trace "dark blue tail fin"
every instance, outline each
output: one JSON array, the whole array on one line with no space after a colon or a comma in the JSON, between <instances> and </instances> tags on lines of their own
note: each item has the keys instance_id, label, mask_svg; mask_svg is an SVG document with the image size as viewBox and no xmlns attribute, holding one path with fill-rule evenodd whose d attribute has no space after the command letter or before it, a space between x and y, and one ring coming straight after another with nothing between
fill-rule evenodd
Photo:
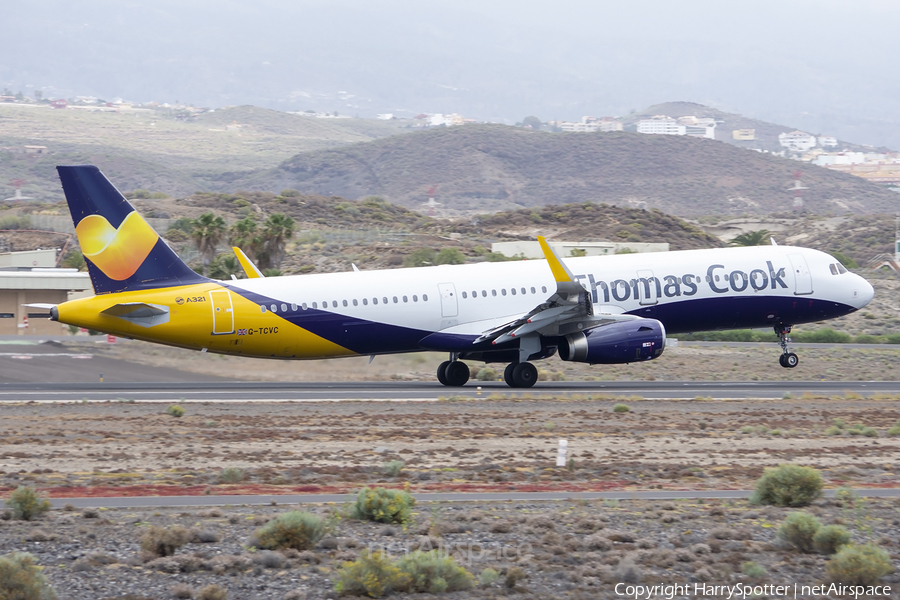
<instances>
[{"instance_id":1,"label":"dark blue tail fin","mask_svg":"<svg viewBox=\"0 0 900 600\"><path fill-rule=\"evenodd\" d=\"M95 165L57 166L61 182L75 226L77 237L86 261L95 292L99 294L200 283L208 280L190 269L168 246Z\"/></svg>"}]
</instances>

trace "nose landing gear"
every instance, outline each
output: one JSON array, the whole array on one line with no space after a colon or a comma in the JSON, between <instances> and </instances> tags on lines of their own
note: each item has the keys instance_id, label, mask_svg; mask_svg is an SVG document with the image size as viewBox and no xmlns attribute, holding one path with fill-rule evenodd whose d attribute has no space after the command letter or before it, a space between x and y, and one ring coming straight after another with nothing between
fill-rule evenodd
<instances>
[{"instance_id":1,"label":"nose landing gear","mask_svg":"<svg viewBox=\"0 0 900 600\"><path fill-rule=\"evenodd\" d=\"M782 349L782 353L779 358L779 362L782 367L789 368L795 368L799 363L799 357L794 353L790 352L788 347L789 335L791 331L791 325L775 325L774 330L779 339L779 343Z\"/></svg>"}]
</instances>

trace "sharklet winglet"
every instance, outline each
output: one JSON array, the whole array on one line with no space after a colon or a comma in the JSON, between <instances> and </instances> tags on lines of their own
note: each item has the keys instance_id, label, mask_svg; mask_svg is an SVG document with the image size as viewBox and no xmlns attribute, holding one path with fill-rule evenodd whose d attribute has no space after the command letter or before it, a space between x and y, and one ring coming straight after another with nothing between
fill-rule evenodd
<instances>
[{"instance_id":1,"label":"sharklet winglet","mask_svg":"<svg viewBox=\"0 0 900 600\"><path fill-rule=\"evenodd\" d=\"M265 276L258 268L240 248L235 246L232 249L243 270L248 278L264 278Z\"/></svg>"},{"instance_id":2,"label":"sharklet winglet","mask_svg":"<svg viewBox=\"0 0 900 600\"><path fill-rule=\"evenodd\" d=\"M570 282L575 282L574 276L562 260L550 246L547 242L545 236L537 236L540 245L545 257L546 258L557 283Z\"/></svg>"}]
</instances>

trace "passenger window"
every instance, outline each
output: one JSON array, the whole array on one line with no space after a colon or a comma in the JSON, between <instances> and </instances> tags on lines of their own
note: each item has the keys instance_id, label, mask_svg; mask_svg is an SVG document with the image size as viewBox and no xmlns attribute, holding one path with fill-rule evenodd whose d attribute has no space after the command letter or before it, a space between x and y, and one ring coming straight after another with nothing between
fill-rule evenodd
<instances>
[{"instance_id":1,"label":"passenger window","mask_svg":"<svg viewBox=\"0 0 900 600\"><path fill-rule=\"evenodd\" d=\"M277 306L274 304L273 303L270 307L270 309L273 313L277 313Z\"/></svg>"},{"instance_id":2,"label":"passenger window","mask_svg":"<svg viewBox=\"0 0 900 600\"><path fill-rule=\"evenodd\" d=\"M491 294L492 292L492 296L496 297L497 295L497 291L494 289L492 289Z\"/></svg>"},{"instance_id":3,"label":"passenger window","mask_svg":"<svg viewBox=\"0 0 900 600\"><path fill-rule=\"evenodd\" d=\"M283 303L281 306L282 313L283 312L287 312L287 305Z\"/></svg>"},{"instance_id":4,"label":"passenger window","mask_svg":"<svg viewBox=\"0 0 900 600\"><path fill-rule=\"evenodd\" d=\"M535 294L536 292L536 291L535 287L531 287L530 289L532 294Z\"/></svg>"},{"instance_id":5,"label":"passenger window","mask_svg":"<svg viewBox=\"0 0 900 600\"><path fill-rule=\"evenodd\" d=\"M265 305L261 305L260 308L262 313L268 312L267 311L267 309Z\"/></svg>"},{"instance_id":6,"label":"passenger window","mask_svg":"<svg viewBox=\"0 0 900 600\"><path fill-rule=\"evenodd\" d=\"M486 290L482 290L482 297L487 297L487 292Z\"/></svg>"},{"instance_id":7,"label":"passenger window","mask_svg":"<svg viewBox=\"0 0 900 600\"><path fill-rule=\"evenodd\" d=\"M526 290L526 288L522 287L521 290L521 294L524 295L527 293Z\"/></svg>"},{"instance_id":8,"label":"passenger window","mask_svg":"<svg viewBox=\"0 0 900 600\"><path fill-rule=\"evenodd\" d=\"M352 300L353 306L358 306L358 301L357 299L354 299Z\"/></svg>"},{"instance_id":9,"label":"passenger window","mask_svg":"<svg viewBox=\"0 0 900 600\"><path fill-rule=\"evenodd\" d=\"M378 300L377 298L373 298L373 304L376 305L378 304Z\"/></svg>"},{"instance_id":10,"label":"passenger window","mask_svg":"<svg viewBox=\"0 0 900 600\"><path fill-rule=\"evenodd\" d=\"M393 299L393 303L398 303L398 297L394 296Z\"/></svg>"},{"instance_id":11,"label":"passenger window","mask_svg":"<svg viewBox=\"0 0 900 600\"><path fill-rule=\"evenodd\" d=\"M312 308L315 309L317 309L318 305L317 302L313 302L312 304Z\"/></svg>"},{"instance_id":12,"label":"passenger window","mask_svg":"<svg viewBox=\"0 0 900 600\"><path fill-rule=\"evenodd\" d=\"M427 302L428 298L426 294L423 294L422 297L423 302Z\"/></svg>"},{"instance_id":13,"label":"passenger window","mask_svg":"<svg viewBox=\"0 0 900 600\"><path fill-rule=\"evenodd\" d=\"M516 293L517 293L515 288L511 288L510 292L511 292L512 295L516 295Z\"/></svg>"},{"instance_id":14,"label":"passenger window","mask_svg":"<svg viewBox=\"0 0 900 600\"><path fill-rule=\"evenodd\" d=\"M418 299L417 295L413 295L412 298L413 302L417 302L418 300Z\"/></svg>"},{"instance_id":15,"label":"passenger window","mask_svg":"<svg viewBox=\"0 0 900 600\"><path fill-rule=\"evenodd\" d=\"M408 297L404 295L402 298L403 302L406 303L408 302Z\"/></svg>"},{"instance_id":16,"label":"passenger window","mask_svg":"<svg viewBox=\"0 0 900 600\"><path fill-rule=\"evenodd\" d=\"M346 299L342 301L343 306L346 307L348 306L348 302Z\"/></svg>"},{"instance_id":17,"label":"passenger window","mask_svg":"<svg viewBox=\"0 0 900 600\"><path fill-rule=\"evenodd\" d=\"M382 299L384 304L388 304L388 299L387 297L383 297L383 299Z\"/></svg>"},{"instance_id":18,"label":"passenger window","mask_svg":"<svg viewBox=\"0 0 900 600\"><path fill-rule=\"evenodd\" d=\"M542 286L542 288L541 288L543 293L547 293L547 289L546 286Z\"/></svg>"},{"instance_id":19,"label":"passenger window","mask_svg":"<svg viewBox=\"0 0 900 600\"><path fill-rule=\"evenodd\" d=\"M306 302L302 303L301 307L304 311L308 309L308 306Z\"/></svg>"},{"instance_id":20,"label":"passenger window","mask_svg":"<svg viewBox=\"0 0 900 600\"><path fill-rule=\"evenodd\" d=\"M365 298L363 298L362 301L364 306L367 306L368 304L368 300Z\"/></svg>"},{"instance_id":21,"label":"passenger window","mask_svg":"<svg viewBox=\"0 0 900 600\"><path fill-rule=\"evenodd\" d=\"M507 292L505 288L501 289L501 294L502 296L506 296L507 294Z\"/></svg>"}]
</instances>

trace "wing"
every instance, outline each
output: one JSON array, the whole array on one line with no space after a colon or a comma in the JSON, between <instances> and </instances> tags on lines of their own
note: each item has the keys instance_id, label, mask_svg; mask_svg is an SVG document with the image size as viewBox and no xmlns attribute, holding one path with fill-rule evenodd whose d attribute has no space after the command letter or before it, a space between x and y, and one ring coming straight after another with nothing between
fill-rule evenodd
<instances>
[{"instance_id":1,"label":"wing","mask_svg":"<svg viewBox=\"0 0 900 600\"><path fill-rule=\"evenodd\" d=\"M548 336L558 336L611 323L636 319L634 315L605 313L594 315L590 292L579 284L563 261L549 245L543 236L538 236L538 240L556 281L557 289L548 299L520 318L485 332L475 340L475 344L490 341L495 345L507 343L532 333Z\"/></svg>"}]
</instances>

